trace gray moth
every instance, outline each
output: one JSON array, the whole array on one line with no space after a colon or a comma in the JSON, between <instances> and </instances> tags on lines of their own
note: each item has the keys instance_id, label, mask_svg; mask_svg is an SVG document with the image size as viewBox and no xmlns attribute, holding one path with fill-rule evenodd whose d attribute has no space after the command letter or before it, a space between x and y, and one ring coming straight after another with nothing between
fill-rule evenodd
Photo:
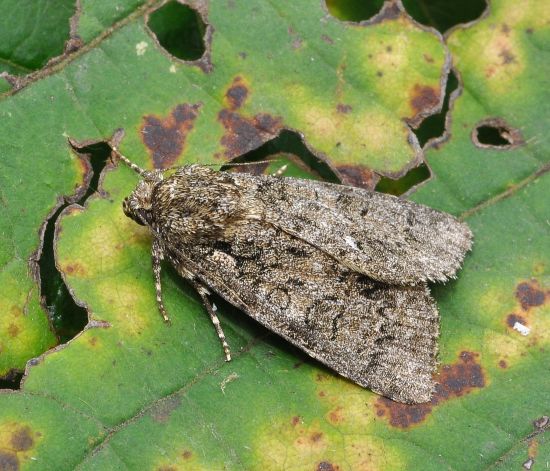
<instances>
[{"instance_id":1,"label":"gray moth","mask_svg":"<svg viewBox=\"0 0 550 471\"><path fill-rule=\"evenodd\" d=\"M273 176L258 176L220 171L197 164L182 166L169 175L160 170L144 171L114 149L114 153L142 177L135 189L123 202L124 213L139 224L149 227L152 237L152 259L158 307L164 319L169 320L162 300L161 279L161 261L165 259L197 290L218 334L227 360L231 359L229 347L209 295L215 292L265 326L343 376L368 389L399 402L420 403L429 401L435 386L433 374L436 370L440 315L427 287L428 280L442 282L454 277L471 245L472 235L467 225L448 214L390 195L330 183Z\"/></svg>"}]
</instances>

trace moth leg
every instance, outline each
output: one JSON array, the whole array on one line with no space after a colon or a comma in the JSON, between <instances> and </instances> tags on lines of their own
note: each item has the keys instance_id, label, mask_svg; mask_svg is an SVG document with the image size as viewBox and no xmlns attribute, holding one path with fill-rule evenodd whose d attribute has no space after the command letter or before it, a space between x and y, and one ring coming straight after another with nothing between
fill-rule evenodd
<instances>
[{"instance_id":1,"label":"moth leg","mask_svg":"<svg viewBox=\"0 0 550 471\"><path fill-rule=\"evenodd\" d=\"M207 289L199 283L195 281L192 281L193 286L194 286L202 300L215 328L225 354L226 361L231 361L231 356L229 346L226 341L226 339L218 318L215 311L215 307L211 304L208 298L209 293Z\"/></svg>"},{"instance_id":2,"label":"moth leg","mask_svg":"<svg viewBox=\"0 0 550 471\"><path fill-rule=\"evenodd\" d=\"M288 168L288 164L284 164L284 165L274 172L273 172L271 176L277 178L277 177L281 177L287 169Z\"/></svg>"},{"instance_id":3,"label":"moth leg","mask_svg":"<svg viewBox=\"0 0 550 471\"><path fill-rule=\"evenodd\" d=\"M162 298L161 273L161 262L164 258L164 254L160 245L155 241L154 241L152 245L152 261L155 284L156 294L156 299L159 311L161 315L166 323L170 324L171 322L167 314Z\"/></svg>"}]
</instances>

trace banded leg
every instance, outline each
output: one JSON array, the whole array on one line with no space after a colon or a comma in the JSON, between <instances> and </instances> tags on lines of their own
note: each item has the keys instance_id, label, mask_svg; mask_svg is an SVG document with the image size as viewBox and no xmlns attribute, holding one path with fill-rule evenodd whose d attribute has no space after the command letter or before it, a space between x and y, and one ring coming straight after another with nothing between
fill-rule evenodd
<instances>
[{"instance_id":1,"label":"banded leg","mask_svg":"<svg viewBox=\"0 0 550 471\"><path fill-rule=\"evenodd\" d=\"M166 323L170 324L171 322L167 314L162 298L161 273L161 261L165 258L161 247L159 243L153 240L152 249L152 260L154 277L155 283L156 295L156 299L159 311L161 315Z\"/></svg>"},{"instance_id":2,"label":"banded leg","mask_svg":"<svg viewBox=\"0 0 550 471\"><path fill-rule=\"evenodd\" d=\"M198 282L193 279L192 283L201 298L206 309L211 318L213 324L215 328L225 354L226 361L231 361L231 356L229 346L226 341L226 339L218 318L215 312L216 310L214 306L210 302L208 298L209 293L207 289Z\"/></svg>"}]
</instances>

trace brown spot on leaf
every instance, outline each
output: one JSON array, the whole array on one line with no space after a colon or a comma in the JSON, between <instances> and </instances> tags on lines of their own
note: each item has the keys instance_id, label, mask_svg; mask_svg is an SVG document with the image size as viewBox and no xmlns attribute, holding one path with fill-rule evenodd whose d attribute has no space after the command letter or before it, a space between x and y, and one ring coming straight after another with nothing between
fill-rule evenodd
<instances>
[{"instance_id":1,"label":"brown spot on leaf","mask_svg":"<svg viewBox=\"0 0 550 471\"><path fill-rule=\"evenodd\" d=\"M354 186L361 187L373 190L378 182L379 176L367 167L359 165L341 165L336 167L336 169L343 183L346 183Z\"/></svg>"},{"instance_id":2,"label":"brown spot on leaf","mask_svg":"<svg viewBox=\"0 0 550 471\"><path fill-rule=\"evenodd\" d=\"M316 377L316 381L319 382L324 382L328 380L329 380L329 376L323 373L317 373Z\"/></svg>"},{"instance_id":3,"label":"brown spot on leaf","mask_svg":"<svg viewBox=\"0 0 550 471\"><path fill-rule=\"evenodd\" d=\"M328 44L332 45L333 43L334 45L334 40L329 36L325 34L324 33L321 37L322 40Z\"/></svg>"},{"instance_id":4,"label":"brown spot on leaf","mask_svg":"<svg viewBox=\"0 0 550 471\"><path fill-rule=\"evenodd\" d=\"M183 150L187 136L194 126L194 122L198 115L198 112L202 104L198 103L193 105L185 103L176 106L167 118L160 118L153 115L144 116L144 123L141 130L143 142L147 147L152 159L154 168L167 168L173 165L176 160L181 154Z\"/></svg>"},{"instance_id":5,"label":"brown spot on leaf","mask_svg":"<svg viewBox=\"0 0 550 471\"><path fill-rule=\"evenodd\" d=\"M317 471L339 471L342 469L337 465L335 465L327 461L322 461L317 465L316 470Z\"/></svg>"},{"instance_id":6,"label":"brown spot on leaf","mask_svg":"<svg viewBox=\"0 0 550 471\"><path fill-rule=\"evenodd\" d=\"M257 148L267 141L277 136L282 127L282 119L274 117L268 114L258 114L252 119L246 118L228 109L222 109L218 115L218 119L222 124L226 131L225 135L221 138L221 144L226 148L224 155L228 158L232 158L243 154L249 151Z\"/></svg>"},{"instance_id":7,"label":"brown spot on leaf","mask_svg":"<svg viewBox=\"0 0 550 471\"><path fill-rule=\"evenodd\" d=\"M5 471L18 471L20 468L18 459L15 453L5 450L0 450L0 470Z\"/></svg>"},{"instance_id":8,"label":"brown spot on leaf","mask_svg":"<svg viewBox=\"0 0 550 471\"><path fill-rule=\"evenodd\" d=\"M379 71L376 72L376 75L379 77L383 77L384 73L383 72L379 70Z\"/></svg>"},{"instance_id":9,"label":"brown spot on leaf","mask_svg":"<svg viewBox=\"0 0 550 471\"><path fill-rule=\"evenodd\" d=\"M19 317L23 315L23 311L19 306L13 305L10 309L10 314L14 317Z\"/></svg>"},{"instance_id":10,"label":"brown spot on leaf","mask_svg":"<svg viewBox=\"0 0 550 471\"><path fill-rule=\"evenodd\" d=\"M505 23L503 23L501 27L501 31L507 36L511 30L509 26Z\"/></svg>"},{"instance_id":11,"label":"brown spot on leaf","mask_svg":"<svg viewBox=\"0 0 550 471\"><path fill-rule=\"evenodd\" d=\"M432 109L439 104L440 92L436 88L429 86L415 84L410 101L411 106L415 113L418 114L424 111Z\"/></svg>"},{"instance_id":12,"label":"brown spot on leaf","mask_svg":"<svg viewBox=\"0 0 550 471\"><path fill-rule=\"evenodd\" d=\"M504 48L500 51L499 55L502 59L502 63L503 65L508 64L515 62L515 55L508 49Z\"/></svg>"},{"instance_id":13,"label":"brown spot on leaf","mask_svg":"<svg viewBox=\"0 0 550 471\"><path fill-rule=\"evenodd\" d=\"M526 33L530 35L533 34L534 30L533 28L528 28L524 31L526 31Z\"/></svg>"},{"instance_id":14,"label":"brown spot on leaf","mask_svg":"<svg viewBox=\"0 0 550 471\"><path fill-rule=\"evenodd\" d=\"M513 328L516 323L516 322L521 324L523 325L527 325L527 323L525 319L521 316L514 313L507 315L506 322L506 324L511 328Z\"/></svg>"},{"instance_id":15,"label":"brown spot on leaf","mask_svg":"<svg viewBox=\"0 0 550 471\"><path fill-rule=\"evenodd\" d=\"M433 57L430 55L426 53L423 54L424 60L428 63L433 63L434 61Z\"/></svg>"},{"instance_id":16,"label":"brown spot on leaf","mask_svg":"<svg viewBox=\"0 0 550 471\"><path fill-rule=\"evenodd\" d=\"M191 458L192 454L192 452L188 450L185 450L182 454L183 459L187 459L186 460Z\"/></svg>"},{"instance_id":17,"label":"brown spot on leaf","mask_svg":"<svg viewBox=\"0 0 550 471\"><path fill-rule=\"evenodd\" d=\"M248 96L249 90L241 76L237 76L233 81L231 85L228 89L225 95L226 100L229 110L234 111L242 107Z\"/></svg>"},{"instance_id":18,"label":"brown spot on leaf","mask_svg":"<svg viewBox=\"0 0 550 471\"><path fill-rule=\"evenodd\" d=\"M75 275L82 276L86 275L86 271L82 265L77 262L75 262L65 266L64 269L65 272L70 275Z\"/></svg>"},{"instance_id":19,"label":"brown spot on leaf","mask_svg":"<svg viewBox=\"0 0 550 471\"><path fill-rule=\"evenodd\" d=\"M291 420L291 425L294 427L300 423L301 422L301 418L298 416L294 416Z\"/></svg>"},{"instance_id":20,"label":"brown spot on leaf","mask_svg":"<svg viewBox=\"0 0 550 471\"><path fill-rule=\"evenodd\" d=\"M95 337L91 337L88 342L91 346L95 346L97 344L98 340L98 338L94 336Z\"/></svg>"},{"instance_id":21,"label":"brown spot on leaf","mask_svg":"<svg viewBox=\"0 0 550 471\"><path fill-rule=\"evenodd\" d=\"M422 404L415 404L409 405L395 402L383 397L379 398L375 405L378 417L387 416L390 424L394 427L405 429L422 422L431 412L435 406L450 399L463 396L470 393L475 388L481 388L485 386L485 378L481 367L477 362L478 353L464 351L460 353L458 361L450 365L445 365L441 368L434 394L430 402Z\"/></svg>"},{"instance_id":22,"label":"brown spot on leaf","mask_svg":"<svg viewBox=\"0 0 550 471\"><path fill-rule=\"evenodd\" d=\"M316 443L320 441L323 437L323 433L321 432L314 432L310 437L312 443Z\"/></svg>"},{"instance_id":23,"label":"brown spot on leaf","mask_svg":"<svg viewBox=\"0 0 550 471\"><path fill-rule=\"evenodd\" d=\"M344 422L345 418L342 407L336 407L336 408L329 412L328 417L329 421L334 425L338 425Z\"/></svg>"},{"instance_id":24,"label":"brown spot on leaf","mask_svg":"<svg viewBox=\"0 0 550 471\"><path fill-rule=\"evenodd\" d=\"M523 310L526 311L532 307L540 306L545 303L546 298L546 294L541 288L537 280L532 280L528 282L523 282L518 285L516 289L516 296Z\"/></svg>"},{"instance_id":25,"label":"brown spot on leaf","mask_svg":"<svg viewBox=\"0 0 550 471\"><path fill-rule=\"evenodd\" d=\"M21 330L20 327L13 323L10 323L8 326L7 331L8 335L13 338L16 337L17 337Z\"/></svg>"},{"instance_id":26,"label":"brown spot on leaf","mask_svg":"<svg viewBox=\"0 0 550 471\"><path fill-rule=\"evenodd\" d=\"M337 110L339 113L346 114L350 113L352 110L352 106L348 104L337 103Z\"/></svg>"},{"instance_id":27,"label":"brown spot on leaf","mask_svg":"<svg viewBox=\"0 0 550 471\"><path fill-rule=\"evenodd\" d=\"M508 366L507 362L504 360L500 360L498 364L499 367L503 369L506 369Z\"/></svg>"},{"instance_id":28,"label":"brown spot on leaf","mask_svg":"<svg viewBox=\"0 0 550 471\"><path fill-rule=\"evenodd\" d=\"M26 451L33 447L34 441L31 434L32 433L30 427L26 426L22 426L13 433L10 440L11 446L14 451Z\"/></svg>"}]
</instances>

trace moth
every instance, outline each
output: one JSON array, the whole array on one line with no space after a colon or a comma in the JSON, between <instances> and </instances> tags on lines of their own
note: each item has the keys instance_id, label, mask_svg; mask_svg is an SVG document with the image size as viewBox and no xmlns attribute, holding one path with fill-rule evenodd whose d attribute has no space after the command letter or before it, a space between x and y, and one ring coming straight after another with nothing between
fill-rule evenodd
<instances>
[{"instance_id":1,"label":"moth","mask_svg":"<svg viewBox=\"0 0 550 471\"><path fill-rule=\"evenodd\" d=\"M394 196L336 184L274 176L258 176L220 171L197 164L181 166L168 176L162 170L145 171L114 149L114 154L142 177L134 190L123 202L123 212L138 224L148 226L152 236L152 261L158 307L165 322L169 320L162 298L161 262L164 258L194 287L202 300L220 339L227 361L231 359L229 347L209 295L215 292L265 326L345 377L364 387L398 402L420 403L429 401L435 386L432 376L436 368L440 317L427 285L428 281L444 282L455 275L472 243L472 234L467 225L448 214Z\"/></svg>"}]
</instances>

